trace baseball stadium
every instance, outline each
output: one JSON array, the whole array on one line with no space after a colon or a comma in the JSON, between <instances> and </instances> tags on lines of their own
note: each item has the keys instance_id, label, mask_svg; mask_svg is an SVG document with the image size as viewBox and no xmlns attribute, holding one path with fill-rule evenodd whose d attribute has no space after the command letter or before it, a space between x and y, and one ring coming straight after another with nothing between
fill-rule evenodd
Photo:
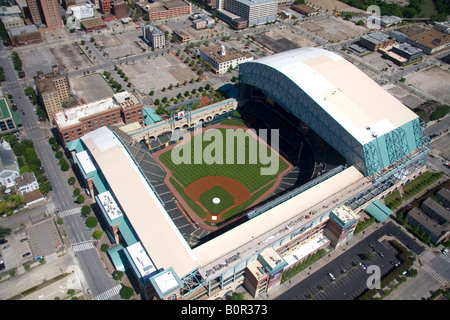
<instances>
[{"instance_id":1,"label":"baseball stadium","mask_svg":"<svg viewBox=\"0 0 450 320\"><path fill-rule=\"evenodd\" d=\"M255 298L281 283L281 275L321 249L336 248L351 238L362 213L375 216L380 222L391 213L381 202L383 198L424 170L429 152L429 142L421 119L351 63L335 53L320 48L299 48L240 64L236 98L191 111L188 107L186 118L165 121L133 131L125 131L119 127L103 127L67 144L84 179L87 191L96 202L101 211L102 225L114 246L107 250L115 269L123 271L131 270L138 280L139 291L145 299L178 299L191 300L224 299L239 287L243 287ZM256 149L277 163L276 170L267 175L260 174L269 164L261 159L250 161L251 155ZM188 128L182 139L170 139L178 128ZM208 155L216 160L199 159L201 155ZM158 142L159 148L151 147Z\"/></svg>"}]
</instances>

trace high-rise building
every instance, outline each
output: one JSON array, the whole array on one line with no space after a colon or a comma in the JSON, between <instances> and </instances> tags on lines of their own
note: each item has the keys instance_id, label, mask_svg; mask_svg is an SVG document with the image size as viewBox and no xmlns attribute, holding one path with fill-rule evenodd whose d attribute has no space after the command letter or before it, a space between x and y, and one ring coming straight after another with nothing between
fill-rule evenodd
<instances>
[{"instance_id":1,"label":"high-rise building","mask_svg":"<svg viewBox=\"0 0 450 320\"><path fill-rule=\"evenodd\" d=\"M232 21L238 18L242 18L248 21L248 27L254 26L276 21L277 13L277 8L278 2L275 0L218 0L216 11L218 17L228 23L232 23Z\"/></svg>"},{"instance_id":2,"label":"high-rise building","mask_svg":"<svg viewBox=\"0 0 450 320\"><path fill-rule=\"evenodd\" d=\"M124 1L118 0L120 1L114 1L112 4L112 12L117 19L120 19L125 18L129 16L128 14L127 5L125 1Z\"/></svg>"},{"instance_id":3,"label":"high-rise building","mask_svg":"<svg viewBox=\"0 0 450 320\"><path fill-rule=\"evenodd\" d=\"M165 34L160 29L153 25L146 25L142 30L144 39L147 40L150 45L155 49L160 49L165 47Z\"/></svg>"},{"instance_id":4,"label":"high-rise building","mask_svg":"<svg viewBox=\"0 0 450 320\"><path fill-rule=\"evenodd\" d=\"M40 0L40 6L41 4L42 11L47 28L51 30L55 30L62 29L63 27L62 22L61 15L58 4L56 0Z\"/></svg>"},{"instance_id":5,"label":"high-rise building","mask_svg":"<svg viewBox=\"0 0 450 320\"><path fill-rule=\"evenodd\" d=\"M39 0L27 0L28 6L28 7L33 24L39 24L43 22L41 16L41 12L39 4Z\"/></svg>"},{"instance_id":6,"label":"high-rise building","mask_svg":"<svg viewBox=\"0 0 450 320\"><path fill-rule=\"evenodd\" d=\"M69 85L68 83L67 76L64 71L65 70L64 66L53 66L53 72L45 75L38 75L35 80L37 92L38 96L46 111L48 116L51 121L53 120L53 114L62 111L62 102L70 97Z\"/></svg>"},{"instance_id":7,"label":"high-rise building","mask_svg":"<svg viewBox=\"0 0 450 320\"><path fill-rule=\"evenodd\" d=\"M99 3L99 9L102 14L105 14L110 13L111 10L112 0L100 0Z\"/></svg>"},{"instance_id":8,"label":"high-rise building","mask_svg":"<svg viewBox=\"0 0 450 320\"><path fill-rule=\"evenodd\" d=\"M61 17L58 4L56 0L27 0L32 22L39 25L44 23L48 30L57 30L63 28Z\"/></svg>"}]
</instances>

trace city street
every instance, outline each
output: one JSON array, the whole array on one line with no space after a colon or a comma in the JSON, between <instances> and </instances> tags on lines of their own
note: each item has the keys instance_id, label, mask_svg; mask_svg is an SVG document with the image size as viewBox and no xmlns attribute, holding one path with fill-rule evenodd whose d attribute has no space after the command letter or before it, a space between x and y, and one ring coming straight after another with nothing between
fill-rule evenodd
<instances>
[{"instance_id":1,"label":"city street","mask_svg":"<svg viewBox=\"0 0 450 320\"><path fill-rule=\"evenodd\" d=\"M51 191L52 203L46 207L54 210L58 207L61 212L81 206L73 201L71 189L67 182L69 175L60 170L58 162L48 142L51 133L48 127L39 123L30 100L25 95L23 90L26 86L22 81L18 79L17 72L12 65L12 61L4 55L0 56L0 62L4 69L7 84L6 86L7 92L13 96L14 103L16 104L23 124L23 128L20 133L23 138L32 140L37 154L40 159L45 170L45 173L52 185L52 193ZM78 252L74 255L74 263L79 264L81 273L79 277L87 280L83 283L83 290L90 289L90 292L94 298L118 285L107 272L94 247ZM63 218L68 235L73 245L79 242L92 241L92 233L86 227L83 219L80 214L74 214ZM107 299L117 298L118 291L116 294ZM3 45L0 44L1 51L5 52ZM49 213L55 213L51 209Z\"/></svg>"}]
</instances>

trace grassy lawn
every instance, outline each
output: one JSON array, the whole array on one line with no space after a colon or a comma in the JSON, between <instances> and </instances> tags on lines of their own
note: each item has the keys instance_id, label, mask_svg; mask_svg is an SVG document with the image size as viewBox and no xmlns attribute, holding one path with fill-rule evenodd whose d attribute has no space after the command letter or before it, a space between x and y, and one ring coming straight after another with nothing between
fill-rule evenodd
<instances>
[{"instance_id":1,"label":"grassy lawn","mask_svg":"<svg viewBox=\"0 0 450 320\"><path fill-rule=\"evenodd\" d=\"M220 122L220 124L224 125L228 125L239 126L246 127L245 123L242 120L238 119L227 119Z\"/></svg>"},{"instance_id":2,"label":"grassy lawn","mask_svg":"<svg viewBox=\"0 0 450 320\"><path fill-rule=\"evenodd\" d=\"M232 196L223 188L220 186L216 186L205 192L200 196L199 201L209 212L214 213L220 213L224 211L233 205L234 205L234 201ZM220 203L214 204L212 200L216 197L220 199Z\"/></svg>"},{"instance_id":3,"label":"grassy lawn","mask_svg":"<svg viewBox=\"0 0 450 320\"><path fill-rule=\"evenodd\" d=\"M222 134L222 145L223 151L222 164L217 163L207 164L203 156L206 152L203 152L209 145L214 143L214 138L210 141L202 140L202 164L194 164L195 150L196 139L201 139L201 136L195 136L191 141L191 164L184 163L174 164L172 160L172 150L160 155L160 159L172 172L174 177L185 187L194 181L207 176L224 176L229 177L241 183L251 193L252 193L274 180L278 174L287 168L288 164L279 157L275 157L278 162L278 169L275 175L262 175L260 169L266 167L270 167L270 163L264 166L260 161L259 152L259 148L263 148L267 155L271 155L271 149L261 144L257 143L258 151L255 164L249 164L249 153L250 139L254 143L254 138L250 137L245 139L245 148L239 148L239 143L235 141L234 146L234 159L233 164L226 164L226 147L227 143L226 138L225 129L219 129ZM243 164L238 164L237 158L239 154L245 154L245 160ZM208 150L208 154L215 156L217 150ZM212 149L213 145L207 149Z\"/></svg>"},{"instance_id":4,"label":"grassy lawn","mask_svg":"<svg viewBox=\"0 0 450 320\"><path fill-rule=\"evenodd\" d=\"M433 183L440 179L445 172L441 172L433 173L435 172L426 171L415 179L406 184L402 187L404 196L400 196L400 192L398 190L385 197L384 201L387 207L394 209L401 205L402 202L414 196Z\"/></svg>"}]
</instances>

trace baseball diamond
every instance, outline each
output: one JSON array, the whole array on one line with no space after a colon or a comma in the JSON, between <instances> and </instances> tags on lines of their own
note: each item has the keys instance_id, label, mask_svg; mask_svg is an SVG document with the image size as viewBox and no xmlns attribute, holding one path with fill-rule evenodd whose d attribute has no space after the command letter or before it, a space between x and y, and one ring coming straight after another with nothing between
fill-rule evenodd
<instances>
[{"instance_id":1,"label":"baseball diamond","mask_svg":"<svg viewBox=\"0 0 450 320\"><path fill-rule=\"evenodd\" d=\"M166 185L171 189L179 204L190 217L200 226L211 230L210 226L214 226L231 218L262 201L276 189L280 183L282 176L293 168L285 159L278 154L278 171L273 175L260 175L260 168L266 166L259 161L255 164L245 163L221 164L217 163L207 164L203 160L201 164L189 163L175 164L172 160L172 152L176 144L153 154L167 174L165 180ZM202 135L209 129L219 129L223 134L224 140L222 153L226 156L225 129L234 129L246 130L242 126L224 125L220 123L203 129ZM266 148L268 156L275 152L263 141L250 135L245 141L245 159L249 159L249 149L250 139L257 139L258 148ZM202 151L213 142L202 140ZM201 137L191 132L191 144ZM239 145L234 143L234 148L235 161L237 156Z\"/></svg>"}]
</instances>

